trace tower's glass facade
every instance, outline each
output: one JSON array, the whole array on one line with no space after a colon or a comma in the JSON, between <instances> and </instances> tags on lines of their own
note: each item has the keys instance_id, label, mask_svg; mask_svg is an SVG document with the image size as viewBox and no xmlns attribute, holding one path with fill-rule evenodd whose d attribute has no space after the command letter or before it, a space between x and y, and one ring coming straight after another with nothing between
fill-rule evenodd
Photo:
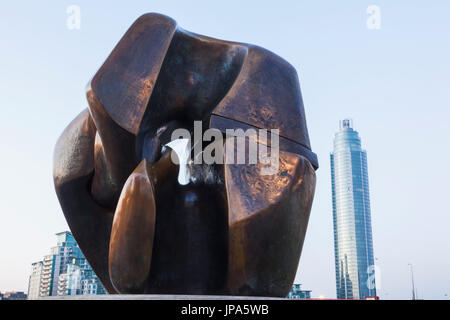
<instances>
[{"instance_id":1,"label":"tower's glass facade","mask_svg":"<svg viewBox=\"0 0 450 320\"><path fill-rule=\"evenodd\" d=\"M331 168L332 196L334 232L336 279L337 299L363 299L369 296L376 296L371 220L366 151L361 149L361 141L357 131L353 130L352 120L345 119L340 122L340 131L335 135L334 144L334 149L330 156Z\"/></svg>"}]
</instances>

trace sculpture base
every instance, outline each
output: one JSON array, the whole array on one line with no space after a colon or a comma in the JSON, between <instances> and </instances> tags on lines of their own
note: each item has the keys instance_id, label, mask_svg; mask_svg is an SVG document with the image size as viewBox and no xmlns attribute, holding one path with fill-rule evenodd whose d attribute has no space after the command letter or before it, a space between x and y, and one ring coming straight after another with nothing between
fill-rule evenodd
<instances>
[{"instance_id":1,"label":"sculpture base","mask_svg":"<svg viewBox=\"0 0 450 320\"><path fill-rule=\"evenodd\" d=\"M287 298L267 297L241 296L230 296L208 295L180 295L148 294L139 295L141 294L132 295L134 294L127 295L117 294L106 294L104 295L82 295L62 296L58 296L40 297L39 300L284 300Z\"/></svg>"}]
</instances>

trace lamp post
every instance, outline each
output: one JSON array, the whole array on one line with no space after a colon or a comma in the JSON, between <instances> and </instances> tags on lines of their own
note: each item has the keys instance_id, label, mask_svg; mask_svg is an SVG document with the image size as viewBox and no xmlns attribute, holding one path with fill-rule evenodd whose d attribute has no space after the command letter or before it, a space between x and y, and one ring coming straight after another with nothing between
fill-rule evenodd
<instances>
[{"instance_id":1,"label":"lamp post","mask_svg":"<svg viewBox=\"0 0 450 320\"><path fill-rule=\"evenodd\" d=\"M413 265L410 263L407 264L410 266L411 277L412 285L412 300L416 300L416 296L414 280L413 271Z\"/></svg>"}]
</instances>

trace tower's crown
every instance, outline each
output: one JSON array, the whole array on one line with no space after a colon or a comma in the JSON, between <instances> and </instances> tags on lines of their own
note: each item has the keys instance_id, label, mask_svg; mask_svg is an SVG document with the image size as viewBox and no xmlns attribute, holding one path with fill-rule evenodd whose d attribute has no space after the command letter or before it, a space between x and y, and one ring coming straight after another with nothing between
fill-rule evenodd
<instances>
[{"instance_id":1,"label":"tower's crown","mask_svg":"<svg viewBox=\"0 0 450 320\"><path fill-rule=\"evenodd\" d=\"M343 119L345 120L340 120L340 130L349 129L353 129L353 120L349 119Z\"/></svg>"}]
</instances>

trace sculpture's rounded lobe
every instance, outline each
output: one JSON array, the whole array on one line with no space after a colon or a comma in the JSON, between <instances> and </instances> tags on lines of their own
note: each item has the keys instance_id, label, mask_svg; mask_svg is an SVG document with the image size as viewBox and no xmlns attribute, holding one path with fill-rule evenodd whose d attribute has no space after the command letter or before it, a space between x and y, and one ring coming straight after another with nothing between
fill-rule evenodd
<instances>
[{"instance_id":1,"label":"sculpture's rounded lobe","mask_svg":"<svg viewBox=\"0 0 450 320\"><path fill-rule=\"evenodd\" d=\"M152 256L153 244L155 228L155 214L156 208L154 196L154 189L147 170L147 161L143 160L140 164L130 176L125 184L119 199L114 218L111 235L109 255L109 271L111 280L115 288L122 293L141 293L144 287L149 274Z\"/></svg>"}]
</instances>

